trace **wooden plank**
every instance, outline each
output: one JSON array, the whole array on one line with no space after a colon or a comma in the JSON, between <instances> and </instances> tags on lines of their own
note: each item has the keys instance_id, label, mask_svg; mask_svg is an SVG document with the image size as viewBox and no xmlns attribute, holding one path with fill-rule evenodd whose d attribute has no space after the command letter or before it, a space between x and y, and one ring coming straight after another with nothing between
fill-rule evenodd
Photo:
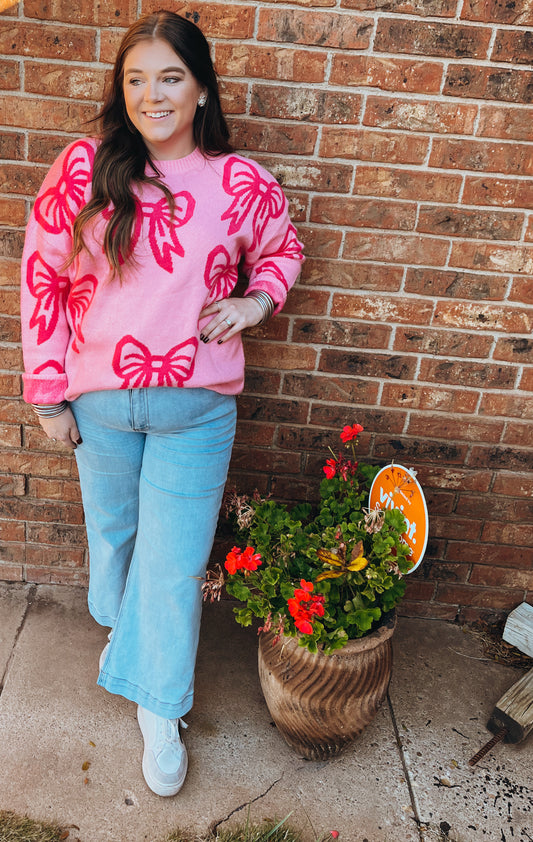
<instances>
[{"instance_id":1,"label":"wooden plank","mask_svg":"<svg viewBox=\"0 0 533 842\"><path fill-rule=\"evenodd\" d=\"M533 668L517 681L498 701L487 726L492 733L496 733L503 728L507 731L505 738L506 742L516 743L524 739L533 727Z\"/></svg>"},{"instance_id":2,"label":"wooden plank","mask_svg":"<svg viewBox=\"0 0 533 842\"><path fill-rule=\"evenodd\" d=\"M522 652L533 658L533 606L524 602L509 614L505 626L503 634L503 640L519 649Z\"/></svg>"}]
</instances>

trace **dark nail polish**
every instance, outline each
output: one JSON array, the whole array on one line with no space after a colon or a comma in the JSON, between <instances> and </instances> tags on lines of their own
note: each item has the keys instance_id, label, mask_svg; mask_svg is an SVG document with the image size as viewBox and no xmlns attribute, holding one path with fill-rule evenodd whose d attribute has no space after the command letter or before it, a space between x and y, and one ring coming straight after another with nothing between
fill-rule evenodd
<instances>
[{"instance_id":1,"label":"dark nail polish","mask_svg":"<svg viewBox=\"0 0 533 842\"><path fill-rule=\"evenodd\" d=\"M205 336L202 334L200 334L200 339L203 343L205 340Z\"/></svg>"},{"instance_id":2,"label":"dark nail polish","mask_svg":"<svg viewBox=\"0 0 533 842\"><path fill-rule=\"evenodd\" d=\"M217 344L222 344L223 342L222 338L221 340L220 338L217 342Z\"/></svg>"},{"instance_id":3,"label":"dark nail polish","mask_svg":"<svg viewBox=\"0 0 533 842\"><path fill-rule=\"evenodd\" d=\"M79 438L76 440L76 444L80 444L80 446L83 442L82 438L81 437L80 435Z\"/></svg>"}]
</instances>

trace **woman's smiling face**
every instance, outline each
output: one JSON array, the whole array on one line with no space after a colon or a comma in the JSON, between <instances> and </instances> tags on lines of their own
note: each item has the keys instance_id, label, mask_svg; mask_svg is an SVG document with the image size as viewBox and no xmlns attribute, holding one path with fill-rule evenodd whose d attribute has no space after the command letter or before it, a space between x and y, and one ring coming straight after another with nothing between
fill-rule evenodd
<instances>
[{"instance_id":1,"label":"woman's smiling face","mask_svg":"<svg viewBox=\"0 0 533 842\"><path fill-rule=\"evenodd\" d=\"M199 98L203 92L203 88L179 56L166 41L155 39L140 42L127 53L124 64L123 90L127 114L131 122L140 133L153 159L158 160L170 160L184 157L192 152L196 145L194 138L193 123Z\"/></svg>"}]
</instances>

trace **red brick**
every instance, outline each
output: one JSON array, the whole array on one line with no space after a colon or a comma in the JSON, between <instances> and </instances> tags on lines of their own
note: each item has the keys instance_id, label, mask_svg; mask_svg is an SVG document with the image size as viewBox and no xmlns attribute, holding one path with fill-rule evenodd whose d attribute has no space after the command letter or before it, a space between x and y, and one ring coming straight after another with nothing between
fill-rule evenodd
<instances>
[{"instance_id":1,"label":"red brick","mask_svg":"<svg viewBox=\"0 0 533 842\"><path fill-rule=\"evenodd\" d=\"M357 421L363 425L366 430L387 429L391 435L400 435L405 423L406 413L368 409L363 407L357 407ZM353 410L348 409L344 406L340 406L320 404L312 404L310 415L310 424L320 427L332 426L340 430L348 422L353 414ZM321 467L328 454L324 454L320 461Z\"/></svg>"},{"instance_id":2,"label":"red brick","mask_svg":"<svg viewBox=\"0 0 533 842\"><path fill-rule=\"evenodd\" d=\"M514 64L531 64L533 52L533 34L531 31L515 30L498 30L496 36L491 56L492 60L502 62L510 62Z\"/></svg>"},{"instance_id":3,"label":"red brick","mask_svg":"<svg viewBox=\"0 0 533 842\"><path fill-rule=\"evenodd\" d=\"M341 0L341 7L345 7L362 11L382 11L400 14L410 14L423 16L454 17L456 12L456 0Z\"/></svg>"},{"instance_id":4,"label":"red brick","mask_svg":"<svg viewBox=\"0 0 533 842\"><path fill-rule=\"evenodd\" d=\"M22 445L21 436L21 428L20 424L0 424L0 447L18 448Z\"/></svg>"},{"instance_id":5,"label":"red brick","mask_svg":"<svg viewBox=\"0 0 533 842\"><path fill-rule=\"evenodd\" d=\"M318 370L324 372L331 372L338 375L353 375L361 377L367 377L412 379L415 371L416 361L412 358L405 356L387 354L361 353L354 351L323 349L320 354L320 359Z\"/></svg>"},{"instance_id":6,"label":"red brick","mask_svg":"<svg viewBox=\"0 0 533 842\"><path fill-rule=\"evenodd\" d=\"M405 288L406 292L421 295L480 300L501 300L505 298L509 280L496 275L480 275L457 271L450 271L442 270L438 271L421 268L410 268L407 273Z\"/></svg>"},{"instance_id":7,"label":"red brick","mask_svg":"<svg viewBox=\"0 0 533 842\"><path fill-rule=\"evenodd\" d=\"M106 27L101 30L100 35L101 42L100 45L100 61L109 64L113 65L121 42L126 30L124 29L113 29Z\"/></svg>"},{"instance_id":8,"label":"red brick","mask_svg":"<svg viewBox=\"0 0 533 842\"><path fill-rule=\"evenodd\" d=\"M82 125L96 115L96 106L58 100L48 100L45 107L42 99L16 96L7 94L0 97L0 121L6 126L19 126L41 130L62 131L78 131Z\"/></svg>"},{"instance_id":9,"label":"red brick","mask_svg":"<svg viewBox=\"0 0 533 842\"><path fill-rule=\"evenodd\" d=\"M302 348L302 346L292 346L282 345L271 342L262 342L258 341L249 344L247 348L247 360L248 364L260 367L269 367L274 359L276 360L276 366L281 370L293 370L297 369L306 370L314 370L316 362L316 356L317 352L311 348Z\"/></svg>"},{"instance_id":10,"label":"red brick","mask_svg":"<svg viewBox=\"0 0 533 842\"><path fill-rule=\"evenodd\" d=\"M412 384L384 383L381 401L381 406L392 406L413 409L428 410L433 412L464 413L472 414L475 410L479 399L479 393L474 391L468 391L464 389L446 389L438 387L431 387Z\"/></svg>"},{"instance_id":11,"label":"red brick","mask_svg":"<svg viewBox=\"0 0 533 842\"><path fill-rule=\"evenodd\" d=\"M424 561L424 573L427 578L433 581L454 582L465 584L467 580L470 572L470 564L449 563L440 561L436 562Z\"/></svg>"},{"instance_id":12,"label":"red brick","mask_svg":"<svg viewBox=\"0 0 533 842\"><path fill-rule=\"evenodd\" d=\"M18 90L20 87L20 80L19 65L17 62L0 59L0 89L5 90Z\"/></svg>"},{"instance_id":13,"label":"red brick","mask_svg":"<svg viewBox=\"0 0 533 842\"><path fill-rule=\"evenodd\" d=\"M355 262L323 260L308 257L303 267L299 283L314 285L323 284L330 286L364 290L373 290L394 292L399 290L403 275L403 269L399 267L383 265L379 266Z\"/></svg>"},{"instance_id":14,"label":"red brick","mask_svg":"<svg viewBox=\"0 0 533 842\"><path fill-rule=\"evenodd\" d=\"M19 375L5 374L0 374L0 396L5 396L10 397L19 395L22 393L21 386L21 379Z\"/></svg>"},{"instance_id":15,"label":"red brick","mask_svg":"<svg viewBox=\"0 0 533 842\"><path fill-rule=\"evenodd\" d=\"M469 210L458 208L442 206L421 206L417 230L426 233L482 239L507 240L520 240L524 219L524 213L506 213L495 211Z\"/></svg>"},{"instance_id":16,"label":"red brick","mask_svg":"<svg viewBox=\"0 0 533 842\"><path fill-rule=\"evenodd\" d=\"M253 440L255 446L260 447L269 447L273 446L276 426L272 424L253 422L239 419L237 426L236 438L235 439L236 443L246 444Z\"/></svg>"},{"instance_id":17,"label":"red brick","mask_svg":"<svg viewBox=\"0 0 533 842\"><path fill-rule=\"evenodd\" d=\"M232 469L237 471L248 468L253 465L255 471L278 475L283 474L298 474L300 471L300 454L289 454L285 451L278 451L272 448L266 449L262 449L251 447L249 442L246 447L235 447L232 454Z\"/></svg>"},{"instance_id":18,"label":"red brick","mask_svg":"<svg viewBox=\"0 0 533 842\"><path fill-rule=\"evenodd\" d=\"M530 308L508 307L501 305L472 302L439 301L436 306L434 317L435 322L448 327L496 331L502 331L514 333L530 333L533 329L533 313Z\"/></svg>"},{"instance_id":19,"label":"red brick","mask_svg":"<svg viewBox=\"0 0 533 842\"><path fill-rule=\"evenodd\" d=\"M395 235L391 234L386 237L372 232L347 232L343 257L348 259L381 261L397 263L443 266L446 260L448 249L448 242L442 239L415 235Z\"/></svg>"},{"instance_id":20,"label":"red brick","mask_svg":"<svg viewBox=\"0 0 533 842\"><path fill-rule=\"evenodd\" d=\"M328 309L330 297L330 293L325 291L317 290L306 288L301 289L299 288L296 295L290 296L284 309L284 314L313 315L318 316L325 315Z\"/></svg>"},{"instance_id":21,"label":"red brick","mask_svg":"<svg viewBox=\"0 0 533 842\"><path fill-rule=\"evenodd\" d=\"M240 5L228 3L209 3L202 0L196 0L196 2L180 2L172 5L172 10L197 24L208 38L225 38L238 40L253 37L255 10L253 5ZM142 6L143 14L161 9L161 0L143 0Z\"/></svg>"},{"instance_id":22,"label":"red brick","mask_svg":"<svg viewBox=\"0 0 533 842\"><path fill-rule=\"evenodd\" d=\"M312 200L310 221L321 223L356 227L389 228L399 230L414 230L417 208L415 203L399 202L389 202L372 199L348 198L343 196L333 197L318 196Z\"/></svg>"},{"instance_id":23,"label":"red brick","mask_svg":"<svg viewBox=\"0 0 533 842\"><path fill-rule=\"evenodd\" d=\"M451 266L457 266L462 268L493 272L533 274L533 247L525 247L518 245L479 243L466 241L462 242L453 242L452 250L449 262Z\"/></svg>"},{"instance_id":24,"label":"red brick","mask_svg":"<svg viewBox=\"0 0 533 842\"><path fill-rule=\"evenodd\" d=\"M389 163L422 164L425 159L429 143L429 138L415 135L394 134L366 129L344 127L340 128L324 126L322 133L320 152L321 157L347 158L351 160L356 159L363 161L367 160L374 162L383 161Z\"/></svg>"},{"instance_id":25,"label":"red brick","mask_svg":"<svg viewBox=\"0 0 533 842\"><path fill-rule=\"evenodd\" d=\"M54 478L47 479L30 477L28 483L28 496L41 500L51 499L66 502L73 502L77 503L81 502L81 495L79 483L73 480L58 479Z\"/></svg>"},{"instance_id":26,"label":"red brick","mask_svg":"<svg viewBox=\"0 0 533 842\"><path fill-rule=\"evenodd\" d=\"M394 350L420 353L435 356L472 358L473 357L485 357L489 352L492 345L492 337L473 333L461 333L454 330L446 331L442 330L413 328L401 328L396 331L394 343Z\"/></svg>"},{"instance_id":27,"label":"red brick","mask_svg":"<svg viewBox=\"0 0 533 842\"><path fill-rule=\"evenodd\" d=\"M529 71L510 69L483 67L475 67L471 65L450 65L446 78L443 91L444 95L484 99L495 99L500 101L530 103L533 92L533 73Z\"/></svg>"},{"instance_id":28,"label":"red brick","mask_svg":"<svg viewBox=\"0 0 533 842\"><path fill-rule=\"evenodd\" d=\"M0 180L4 188L5 192L29 195L33 197L40 187L47 172L47 168L34 165L29 165L14 163L0 165Z\"/></svg>"},{"instance_id":29,"label":"red brick","mask_svg":"<svg viewBox=\"0 0 533 842\"><path fill-rule=\"evenodd\" d=\"M0 474L0 497L11 496L22 496L26 493L25 482L25 477L22 475L12 475Z\"/></svg>"},{"instance_id":30,"label":"red brick","mask_svg":"<svg viewBox=\"0 0 533 842\"><path fill-rule=\"evenodd\" d=\"M510 471L515 470L518 472L533 472L533 456L530 449L525 449L521 450L515 447L499 446L501 447L489 447L480 445L473 447L469 455L467 464L471 467L478 467ZM484 540L495 541L500 539L495 539L485 538Z\"/></svg>"},{"instance_id":31,"label":"red brick","mask_svg":"<svg viewBox=\"0 0 533 842\"><path fill-rule=\"evenodd\" d=\"M52 136L49 134L29 133L28 140L28 161L36 163L51 164L58 156L67 145L76 139L76 135L70 135Z\"/></svg>"},{"instance_id":32,"label":"red brick","mask_svg":"<svg viewBox=\"0 0 533 842\"><path fill-rule=\"evenodd\" d=\"M530 209L533 203L533 183L531 179L523 180L510 180L498 178L477 177L466 177L462 200L464 204L494 205L508 207L517 207Z\"/></svg>"},{"instance_id":33,"label":"red brick","mask_svg":"<svg viewBox=\"0 0 533 842\"><path fill-rule=\"evenodd\" d=\"M88 573L80 570L52 569L47 567L41 568L39 567L25 566L25 581L40 584L59 584L86 587L88 583Z\"/></svg>"},{"instance_id":34,"label":"red brick","mask_svg":"<svg viewBox=\"0 0 533 842\"><path fill-rule=\"evenodd\" d=\"M415 55L448 57L453 58L474 58L483 59L487 58L491 34L491 28L474 27L457 24L425 21L404 20L397 18L381 17L378 22L374 45L376 51L407 53Z\"/></svg>"},{"instance_id":35,"label":"red brick","mask_svg":"<svg viewBox=\"0 0 533 842\"><path fill-rule=\"evenodd\" d=\"M26 216L26 206L24 201L13 198L8 199L0 198L0 225L8 225L19 226L24 225ZM0 179L1 177L2 170L0 167Z\"/></svg>"},{"instance_id":36,"label":"red brick","mask_svg":"<svg viewBox=\"0 0 533 842\"><path fill-rule=\"evenodd\" d=\"M518 549L522 547L533 547L533 525L517 523L502 523L493 521L484 524L482 536L482 541L489 543L499 543L511 545Z\"/></svg>"},{"instance_id":37,"label":"red brick","mask_svg":"<svg viewBox=\"0 0 533 842\"><path fill-rule=\"evenodd\" d=\"M43 454L32 453L27 451L19 453L13 452L6 452L2 454L2 466L3 470L36 476L75 477L77 473L75 460L68 454L61 456L50 454ZM26 449L28 446L28 432L30 427L26 431Z\"/></svg>"},{"instance_id":38,"label":"red brick","mask_svg":"<svg viewBox=\"0 0 533 842\"><path fill-rule=\"evenodd\" d=\"M284 162L278 158L256 158L272 173L284 188L288 187L294 189L306 189L321 192L325 191L329 192L344 193L348 192L353 171L353 167L340 164L322 164L318 167L316 162L310 159L304 159Z\"/></svg>"},{"instance_id":39,"label":"red brick","mask_svg":"<svg viewBox=\"0 0 533 842\"><path fill-rule=\"evenodd\" d=\"M246 111L247 85L243 83L232 82L226 81L222 81L220 85L220 94L222 109L226 115L235 114L244 114Z\"/></svg>"},{"instance_id":40,"label":"red brick","mask_svg":"<svg viewBox=\"0 0 533 842\"><path fill-rule=\"evenodd\" d=\"M0 540L4 542L24 542L25 530L24 523L11 520L0 520Z\"/></svg>"},{"instance_id":41,"label":"red brick","mask_svg":"<svg viewBox=\"0 0 533 842\"><path fill-rule=\"evenodd\" d=\"M60 550L55 546L50 547L28 543L26 546L26 563L32 567L47 567L54 568L58 567L75 568L82 568L85 564L85 551L82 547L81 549L62 547Z\"/></svg>"},{"instance_id":42,"label":"red brick","mask_svg":"<svg viewBox=\"0 0 533 842\"><path fill-rule=\"evenodd\" d=\"M362 98L360 94L315 89L291 86L287 87L255 84L252 88L252 98L250 113L261 117L338 124L353 124L359 121L361 110Z\"/></svg>"},{"instance_id":43,"label":"red brick","mask_svg":"<svg viewBox=\"0 0 533 842\"><path fill-rule=\"evenodd\" d=\"M456 608L452 606L439 605L434 602L419 602L403 599L397 608L398 616L426 618L444 621L451 621L455 620L457 612Z\"/></svg>"},{"instance_id":44,"label":"red brick","mask_svg":"<svg viewBox=\"0 0 533 842\"><path fill-rule=\"evenodd\" d=\"M23 569L22 564L17 564L1 563L0 561L0 580L7 582L23 581Z\"/></svg>"},{"instance_id":45,"label":"red brick","mask_svg":"<svg viewBox=\"0 0 533 842\"><path fill-rule=\"evenodd\" d=\"M462 10L461 15L463 19L474 21L524 25L533 24L533 10L530 4L530 0L512 0L512 2L507 2L507 0L465 0Z\"/></svg>"},{"instance_id":46,"label":"red brick","mask_svg":"<svg viewBox=\"0 0 533 842\"><path fill-rule=\"evenodd\" d=\"M492 589L467 585L453 584L438 584L437 589L436 601L442 602L494 609L512 609L521 602L522 590L515 590Z\"/></svg>"},{"instance_id":47,"label":"red brick","mask_svg":"<svg viewBox=\"0 0 533 842\"><path fill-rule=\"evenodd\" d=\"M532 438L532 432L531 423L521 423L509 421L506 425L505 431L502 437L502 442L509 445L513 445L521 447L526 447L531 446Z\"/></svg>"},{"instance_id":48,"label":"red brick","mask_svg":"<svg viewBox=\"0 0 533 842\"><path fill-rule=\"evenodd\" d=\"M437 417L429 417L425 414L411 413L407 433L412 436L423 438L431 437L464 441L479 441L496 443L500 441L504 425L504 421L483 421L471 417L467 419L463 418L449 417L441 415Z\"/></svg>"},{"instance_id":49,"label":"red brick","mask_svg":"<svg viewBox=\"0 0 533 842\"><path fill-rule=\"evenodd\" d=\"M527 229L525 233L525 240L531 242L533 242L533 214L529 219Z\"/></svg>"},{"instance_id":50,"label":"red brick","mask_svg":"<svg viewBox=\"0 0 533 842\"><path fill-rule=\"evenodd\" d=\"M436 382L442 385L447 384L465 387L481 388L512 389L516 380L517 368L510 366L499 366L494 364L456 359L450 361L424 358L421 362L419 377L420 381Z\"/></svg>"},{"instance_id":51,"label":"red brick","mask_svg":"<svg viewBox=\"0 0 533 842\"><path fill-rule=\"evenodd\" d=\"M433 172L428 172L372 166L360 165L357 169L353 193L367 195L376 195L422 201L431 199L444 202L453 202L458 200L462 182L462 178L458 175L440 174Z\"/></svg>"},{"instance_id":52,"label":"red brick","mask_svg":"<svg viewBox=\"0 0 533 842\"><path fill-rule=\"evenodd\" d=\"M356 348L387 349L392 328L382 325L365 324L360 322L346 322L333 317L320 320L309 320L299 319L295 320L292 336L292 341L297 342L317 344L331 346Z\"/></svg>"},{"instance_id":53,"label":"red brick","mask_svg":"<svg viewBox=\"0 0 533 842\"><path fill-rule=\"evenodd\" d=\"M472 517L481 519L489 514L494 521L504 521L516 523L533 523L533 501L527 501L521 498L508 498L491 495L492 503L489 510L487 506L487 497L482 494L473 494L461 492L458 497L455 511L460 516Z\"/></svg>"},{"instance_id":54,"label":"red brick","mask_svg":"<svg viewBox=\"0 0 533 842\"><path fill-rule=\"evenodd\" d=\"M4 229L0 231L0 260L2 257L11 258L21 258L24 242L24 231Z\"/></svg>"},{"instance_id":55,"label":"red brick","mask_svg":"<svg viewBox=\"0 0 533 842\"><path fill-rule=\"evenodd\" d=\"M367 126L374 126L384 129L398 129L407 131L464 134L472 134L478 109L475 105L408 99L368 96L362 123Z\"/></svg>"},{"instance_id":56,"label":"red brick","mask_svg":"<svg viewBox=\"0 0 533 842\"><path fill-rule=\"evenodd\" d=\"M533 123L529 110L523 108L485 105L480 107L479 114L479 123L476 134L482 136L496 138L501 138L519 141L533 141Z\"/></svg>"},{"instance_id":57,"label":"red brick","mask_svg":"<svg viewBox=\"0 0 533 842\"><path fill-rule=\"evenodd\" d=\"M281 341L288 341L289 321L284 314L268 322L264 325L258 325L248 329L246 337L243 337L244 346L246 349L248 341L267 338L270 340ZM288 299L290 299L296 294L291 292Z\"/></svg>"},{"instance_id":58,"label":"red brick","mask_svg":"<svg viewBox=\"0 0 533 842\"><path fill-rule=\"evenodd\" d=\"M517 394L488 393L483 394L479 410L480 414L487 415L492 417L497 416L521 418L527 420L533 420L533 402L528 398L523 397Z\"/></svg>"},{"instance_id":59,"label":"red brick","mask_svg":"<svg viewBox=\"0 0 533 842\"><path fill-rule=\"evenodd\" d=\"M338 293L333 296L331 311L331 316L338 319L343 317L359 319L363 321L391 323L428 324L431 318L433 307L431 302L392 296L383 296L351 295Z\"/></svg>"},{"instance_id":60,"label":"red brick","mask_svg":"<svg viewBox=\"0 0 533 842\"><path fill-rule=\"evenodd\" d=\"M69 0L30 0L24 1L24 13L26 17L45 20L62 21L84 25L114 26L131 24L137 17L137 0L115 0L111 3L87 2L73 5Z\"/></svg>"},{"instance_id":61,"label":"red brick","mask_svg":"<svg viewBox=\"0 0 533 842\"><path fill-rule=\"evenodd\" d=\"M32 58L60 58L79 61L93 61L96 57L96 45L95 32L85 29L77 29L73 27L61 27L39 23L33 24L18 20L0 20L0 53L8 56L13 55L28 56ZM69 4L75 12L75 7Z\"/></svg>"},{"instance_id":62,"label":"red brick","mask_svg":"<svg viewBox=\"0 0 533 842\"><path fill-rule=\"evenodd\" d=\"M239 119L229 120L232 140L236 148L247 152L248 150L282 154L301 154L312 155L314 151L318 132L318 128L299 124L293 125L279 124L261 120Z\"/></svg>"},{"instance_id":63,"label":"red brick","mask_svg":"<svg viewBox=\"0 0 533 842\"><path fill-rule=\"evenodd\" d=\"M260 8L257 35L258 40L303 44L339 49L358 50L368 49L373 29L373 19L368 17L357 17L351 14L336 14L329 11L324 12Z\"/></svg>"},{"instance_id":64,"label":"red brick","mask_svg":"<svg viewBox=\"0 0 533 842\"><path fill-rule=\"evenodd\" d=\"M436 588L434 583L417 580L410 577L407 580L406 598L412 600L422 600L429 601L434 597Z\"/></svg>"},{"instance_id":65,"label":"red brick","mask_svg":"<svg viewBox=\"0 0 533 842\"><path fill-rule=\"evenodd\" d=\"M18 290L0 289L0 312L6 315L17 316L20 309L20 295Z\"/></svg>"},{"instance_id":66,"label":"red brick","mask_svg":"<svg viewBox=\"0 0 533 842\"><path fill-rule=\"evenodd\" d=\"M432 487L483 492L487 492L490 488L493 475L491 471L481 470L470 471L462 468L449 468L438 466L419 465L417 477L423 488L428 487Z\"/></svg>"},{"instance_id":67,"label":"red brick","mask_svg":"<svg viewBox=\"0 0 533 842\"><path fill-rule=\"evenodd\" d=\"M305 254L310 257L329 258L335 258L338 256L342 239L342 232L326 228L311 228L300 225L298 230L299 238L303 242ZM350 264L346 264L349 272ZM343 270L338 270L340 274Z\"/></svg>"},{"instance_id":68,"label":"red brick","mask_svg":"<svg viewBox=\"0 0 533 842\"><path fill-rule=\"evenodd\" d=\"M427 93L440 93L444 65L427 61L400 59L382 59L376 56L360 55L350 55L336 54L333 59L333 64L330 79L330 84L363 87L370 87L402 92Z\"/></svg>"},{"instance_id":69,"label":"red brick","mask_svg":"<svg viewBox=\"0 0 533 842\"><path fill-rule=\"evenodd\" d=\"M260 369L247 366L245 374L245 393L250 394L268 394L275 395L279 394L281 382L281 373L277 371L269 371L265 369Z\"/></svg>"},{"instance_id":70,"label":"red brick","mask_svg":"<svg viewBox=\"0 0 533 842\"><path fill-rule=\"evenodd\" d=\"M22 160L24 157L24 136L22 133L9 131L8 132L0 131L0 158L7 160Z\"/></svg>"},{"instance_id":71,"label":"red brick","mask_svg":"<svg viewBox=\"0 0 533 842\"><path fill-rule=\"evenodd\" d=\"M375 404L378 396L378 384L363 379L359 380L354 378L330 376L322 376L316 373L308 374L289 373L284 376L282 393L295 397L310 398L333 403L351 403L367 405Z\"/></svg>"},{"instance_id":72,"label":"red brick","mask_svg":"<svg viewBox=\"0 0 533 842\"><path fill-rule=\"evenodd\" d=\"M464 541L448 541L446 557L452 560L465 561L478 565L501 566L516 568L518 559L520 561L520 567L524 569L533 569L533 549L520 547L471 543Z\"/></svg>"},{"instance_id":73,"label":"red brick","mask_svg":"<svg viewBox=\"0 0 533 842\"><path fill-rule=\"evenodd\" d=\"M20 261L7 258L0 258L0 286L18 286L20 282Z\"/></svg>"},{"instance_id":74,"label":"red brick","mask_svg":"<svg viewBox=\"0 0 533 842\"><path fill-rule=\"evenodd\" d=\"M508 337L498 339L493 354L494 359L521 363L533 363L533 341L525 337L520 338Z\"/></svg>"},{"instance_id":75,"label":"red brick","mask_svg":"<svg viewBox=\"0 0 533 842\"><path fill-rule=\"evenodd\" d=\"M105 71L82 65L68 66L46 62L25 62L25 70L24 89L29 92L51 97L68 97L73 99L102 100L105 77Z\"/></svg>"},{"instance_id":76,"label":"red brick","mask_svg":"<svg viewBox=\"0 0 533 842\"><path fill-rule=\"evenodd\" d=\"M20 347L10 348L4 347L2 351L2 367L7 370L22 371L23 366L22 359L22 353Z\"/></svg>"},{"instance_id":77,"label":"red brick","mask_svg":"<svg viewBox=\"0 0 533 842\"><path fill-rule=\"evenodd\" d=\"M67 503L62 501L50 503L39 499L34 499L26 497L4 498L2 505L3 514L16 520L26 521L30 520L49 523L54 522L60 524L83 524L83 513L82 506L71 502Z\"/></svg>"},{"instance_id":78,"label":"red brick","mask_svg":"<svg viewBox=\"0 0 533 842\"><path fill-rule=\"evenodd\" d=\"M519 389L526 391L533 392L533 367L529 368L524 368L522 376L519 383Z\"/></svg>"},{"instance_id":79,"label":"red brick","mask_svg":"<svg viewBox=\"0 0 533 842\"><path fill-rule=\"evenodd\" d=\"M259 78L279 81L312 82L323 82L325 78L327 53L300 49L294 49L276 46L268 47L252 46L248 44L236 44L220 42L216 46L215 61L218 73L225 76L244 78Z\"/></svg>"},{"instance_id":80,"label":"red brick","mask_svg":"<svg viewBox=\"0 0 533 842\"><path fill-rule=\"evenodd\" d=\"M525 474L521 475L514 472L510 473L500 472L496 475L492 489L494 494L500 494L513 497L522 497L533 498L533 476ZM533 567L533 549L531 555L531 563Z\"/></svg>"},{"instance_id":81,"label":"red brick","mask_svg":"<svg viewBox=\"0 0 533 842\"><path fill-rule=\"evenodd\" d=\"M84 547L86 544L86 536L84 527L72 524L44 523L37 523L27 522L27 542L33 543L62 546L75 546Z\"/></svg>"},{"instance_id":82,"label":"red brick","mask_svg":"<svg viewBox=\"0 0 533 842\"><path fill-rule=\"evenodd\" d=\"M501 172L519 175L533 175L533 149L532 145L504 142L494 142L464 139L442 138L434 138L429 163L432 167L491 172Z\"/></svg>"},{"instance_id":83,"label":"red brick","mask_svg":"<svg viewBox=\"0 0 533 842\"><path fill-rule=\"evenodd\" d=\"M295 223L301 222L307 219L309 204L309 193L286 191L285 192L288 202L288 209L291 220Z\"/></svg>"}]
</instances>

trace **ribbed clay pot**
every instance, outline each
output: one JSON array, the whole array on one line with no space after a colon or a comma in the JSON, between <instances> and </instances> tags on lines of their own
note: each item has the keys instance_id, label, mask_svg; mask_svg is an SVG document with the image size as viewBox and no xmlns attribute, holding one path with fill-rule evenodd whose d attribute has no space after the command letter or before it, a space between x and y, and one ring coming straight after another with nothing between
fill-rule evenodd
<instances>
[{"instance_id":1,"label":"ribbed clay pot","mask_svg":"<svg viewBox=\"0 0 533 842\"><path fill-rule=\"evenodd\" d=\"M335 756L354 740L375 716L386 695L392 672L392 637L397 619L394 613L378 629L363 638L349 641L344 648L330 655L314 654L299 646L296 638L282 636L276 643L274 632L262 633L259 640L259 675L264 696L273 721L289 745L301 756L310 760L323 760Z\"/></svg>"}]
</instances>

